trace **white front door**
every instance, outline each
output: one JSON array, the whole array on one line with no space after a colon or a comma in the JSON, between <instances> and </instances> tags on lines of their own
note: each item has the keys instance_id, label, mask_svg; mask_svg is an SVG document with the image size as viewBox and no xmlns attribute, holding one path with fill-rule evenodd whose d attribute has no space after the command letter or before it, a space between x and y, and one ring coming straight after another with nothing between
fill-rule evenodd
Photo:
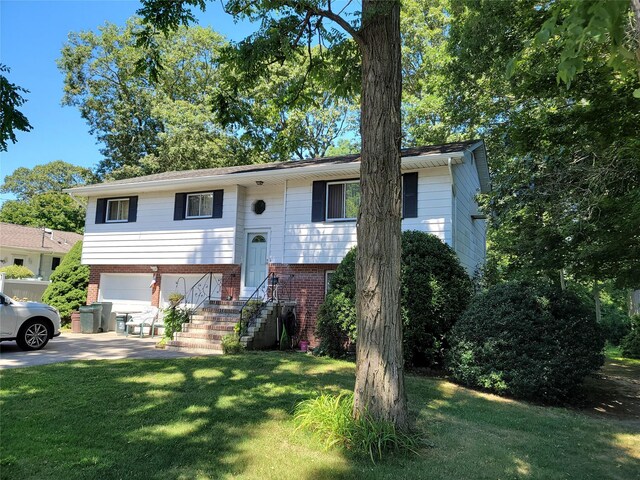
<instances>
[{"instance_id":1,"label":"white front door","mask_svg":"<svg viewBox=\"0 0 640 480\"><path fill-rule=\"evenodd\" d=\"M267 233L252 233L248 235L246 263L245 270L245 287L250 287L257 288L265 278L267 274Z\"/></svg>"}]
</instances>

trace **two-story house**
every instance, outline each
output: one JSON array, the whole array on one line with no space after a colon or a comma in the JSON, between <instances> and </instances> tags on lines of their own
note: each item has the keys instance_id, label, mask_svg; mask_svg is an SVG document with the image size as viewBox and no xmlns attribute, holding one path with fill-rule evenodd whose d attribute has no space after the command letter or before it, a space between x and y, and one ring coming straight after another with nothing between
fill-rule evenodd
<instances>
[{"instance_id":1,"label":"two-story house","mask_svg":"<svg viewBox=\"0 0 640 480\"><path fill-rule=\"evenodd\" d=\"M312 338L316 311L324 297L328 277L356 241L356 219L360 197L359 181L360 159L359 155L190 171L171 172L74 188L67 191L73 196L89 198L82 261L91 267L88 301L112 301L115 311L165 305L169 293L185 291L207 272L214 276L212 297L220 299L247 299L269 272L277 272L297 302L296 313L302 328L300 338ZM485 222L477 210L475 195L490 189L486 152L482 140L406 149L402 153L403 199L402 229L429 231L454 248L470 275L485 259Z\"/></svg>"}]
</instances>

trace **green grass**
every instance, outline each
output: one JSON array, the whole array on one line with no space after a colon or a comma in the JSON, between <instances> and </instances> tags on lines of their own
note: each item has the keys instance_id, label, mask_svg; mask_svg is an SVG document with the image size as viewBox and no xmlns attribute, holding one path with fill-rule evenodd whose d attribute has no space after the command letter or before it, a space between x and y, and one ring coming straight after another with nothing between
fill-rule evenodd
<instances>
[{"instance_id":1,"label":"green grass","mask_svg":"<svg viewBox=\"0 0 640 480\"><path fill-rule=\"evenodd\" d=\"M163 360L89 361L3 371L0 386L0 477L4 479L216 479L220 478L289 479L417 479L504 479L517 478L546 479L637 479L640 468L640 436L637 426L591 418L575 412L526 404L472 391L438 379L409 376L407 380L410 407L417 426L434 446L415 456L402 456L374 465L367 459L357 459L338 449L327 450L314 435L296 429L291 415L296 404L320 393L338 394L352 389L354 378L354 364L297 354L263 353L233 356Z\"/></svg>"},{"instance_id":2,"label":"green grass","mask_svg":"<svg viewBox=\"0 0 640 480\"><path fill-rule=\"evenodd\" d=\"M636 359L627 357L624 357L619 346L615 346L607 344L605 351L605 356L609 359L615 361L620 362L628 366L640 366L640 359Z\"/></svg>"}]
</instances>

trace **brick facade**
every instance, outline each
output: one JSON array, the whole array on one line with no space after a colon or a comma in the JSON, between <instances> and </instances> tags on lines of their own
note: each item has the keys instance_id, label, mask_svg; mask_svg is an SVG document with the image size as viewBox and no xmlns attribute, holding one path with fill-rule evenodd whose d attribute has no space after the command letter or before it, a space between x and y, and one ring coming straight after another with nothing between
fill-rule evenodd
<instances>
[{"instance_id":1,"label":"brick facade","mask_svg":"<svg viewBox=\"0 0 640 480\"><path fill-rule=\"evenodd\" d=\"M209 273L222 274L222 284L221 293L223 299L227 299L238 300L240 293L240 265L205 264L201 265L157 265L157 271L155 272L156 282L153 287L151 305L154 306L159 306L160 302L160 292L163 274L204 274ZM90 275L88 291L87 304L97 301L101 273L119 273L123 274L140 273L151 273L151 265L92 265L90 268Z\"/></svg>"},{"instance_id":2,"label":"brick facade","mask_svg":"<svg viewBox=\"0 0 640 480\"><path fill-rule=\"evenodd\" d=\"M298 340L309 340L313 346L316 342L314 334L316 315L325 295L326 272L335 270L338 264L269 264L269 273L274 272L279 279L278 295L280 299L291 299L296 300L296 315L299 327ZM159 307L161 283L163 274L203 274L211 272L222 275L222 298L236 300L240 297L241 279L241 265L203 264L205 265L157 265L156 282L153 287L151 304ZM119 273L123 274L140 273L151 274L151 265L91 265L87 304L97 301L101 273Z\"/></svg>"},{"instance_id":3,"label":"brick facade","mask_svg":"<svg viewBox=\"0 0 640 480\"><path fill-rule=\"evenodd\" d=\"M317 312L325 296L326 272L335 270L338 264L269 264L269 272L275 272L279 279L280 289L279 294L282 299L291 290L291 297L297 301L296 310L296 316L299 327L298 340L308 340L313 346L317 343L314 335Z\"/></svg>"}]
</instances>

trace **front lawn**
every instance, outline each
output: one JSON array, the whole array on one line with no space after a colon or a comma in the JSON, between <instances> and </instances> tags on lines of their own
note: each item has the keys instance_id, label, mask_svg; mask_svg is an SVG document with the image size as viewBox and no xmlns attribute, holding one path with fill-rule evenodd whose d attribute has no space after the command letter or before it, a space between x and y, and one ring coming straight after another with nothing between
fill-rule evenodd
<instances>
[{"instance_id":1,"label":"front lawn","mask_svg":"<svg viewBox=\"0 0 640 480\"><path fill-rule=\"evenodd\" d=\"M442 380L411 376L407 379L411 412L433 446L417 457L397 458L378 465L348 457L344 452L323 450L319 442L307 433L294 430L291 413L296 403L317 393L351 390L355 371L351 363L296 354L262 353L243 356L149 360L78 362L2 371L0 415L0 476L4 479L215 479L219 478L328 479L367 478L492 479L524 478L567 479L637 479L640 468L640 435L636 425L586 416L569 410L541 407L474 392Z\"/></svg>"}]
</instances>

